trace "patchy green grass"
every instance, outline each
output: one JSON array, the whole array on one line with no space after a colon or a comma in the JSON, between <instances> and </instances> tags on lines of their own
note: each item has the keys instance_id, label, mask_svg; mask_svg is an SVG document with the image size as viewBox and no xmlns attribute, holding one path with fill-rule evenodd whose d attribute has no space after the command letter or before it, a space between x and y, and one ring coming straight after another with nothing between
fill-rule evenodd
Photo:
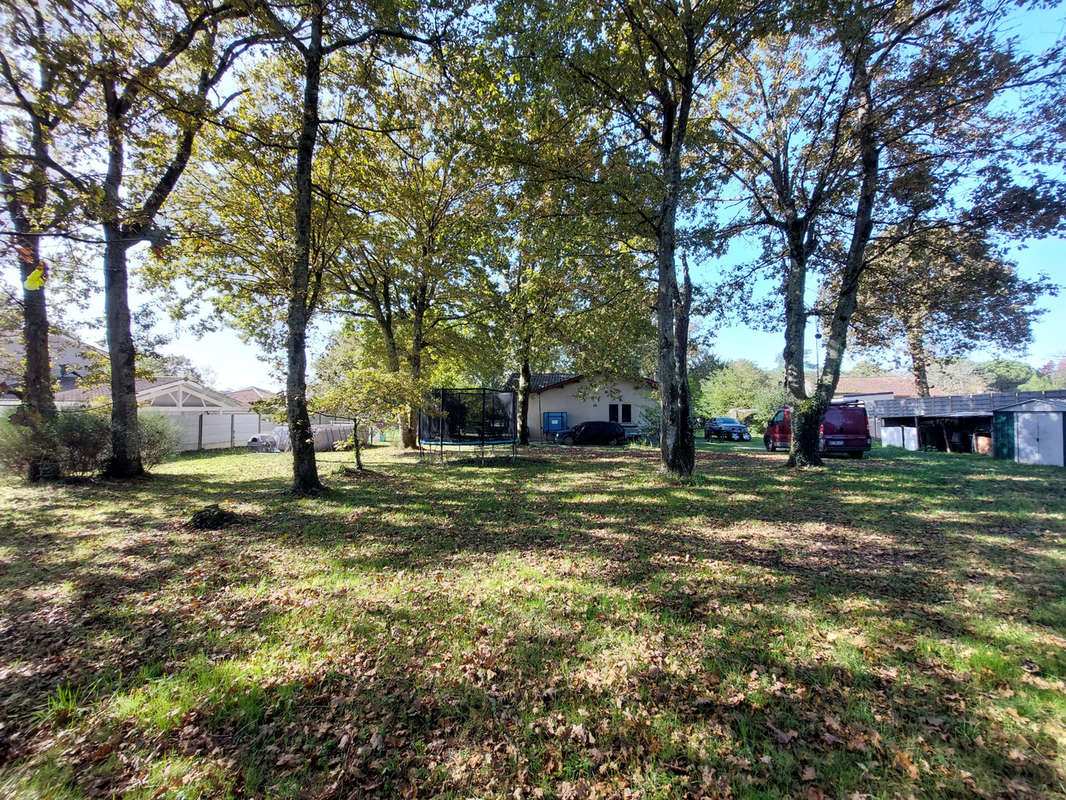
<instances>
[{"instance_id":1,"label":"patchy green grass","mask_svg":"<svg viewBox=\"0 0 1066 800\"><path fill-rule=\"evenodd\" d=\"M319 460L332 492L320 501L287 497L288 456L227 453L184 457L129 485L104 482L32 487L7 480L0 489L0 796L16 798L435 797L561 798L1062 796L1066 786L1066 472L968 457L877 451L866 461L833 461L823 469L793 472L758 447L699 442L698 474L687 486L662 479L652 450L531 449L515 463L429 465L380 447L366 454L373 471L353 477L338 470L349 454L325 454ZM197 532L182 523L207 503L222 503L243 521L219 532Z\"/></svg>"}]
</instances>

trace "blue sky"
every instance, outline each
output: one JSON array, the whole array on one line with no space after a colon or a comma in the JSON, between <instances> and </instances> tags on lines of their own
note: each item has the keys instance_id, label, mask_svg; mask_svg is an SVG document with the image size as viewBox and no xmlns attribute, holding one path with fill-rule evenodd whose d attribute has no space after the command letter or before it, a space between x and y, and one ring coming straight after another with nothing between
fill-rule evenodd
<instances>
[{"instance_id":1,"label":"blue sky","mask_svg":"<svg viewBox=\"0 0 1066 800\"><path fill-rule=\"evenodd\" d=\"M164 352L183 355L213 373L217 388L229 389L255 385L266 388L280 388L282 377L271 374L269 364L255 346L244 343L235 331L225 330L198 337L173 325L162 324L158 331L173 337L171 343L163 348ZM772 367L783 348L783 333L758 330L736 323L717 329L713 350L718 357L729 360L743 358L751 360L764 367ZM1066 297L1044 298L1041 305L1046 311L1033 326L1033 344L1021 358L1034 366L1066 357ZM1012 253L1024 278L1033 278L1042 273L1066 288L1066 243L1059 239L1028 242ZM1032 11L1017 17L1016 31L1023 49L1038 51L1052 44L1066 29L1066 19L1060 9ZM720 264L706 262L694 266L694 281L707 283L713 282ZM312 358L322 349L324 336L312 336L309 344ZM151 297L134 292L130 300L134 306L153 302ZM1001 354L979 349L973 354L980 359ZM102 315L102 296L92 311ZM809 331L808 348L814 345L813 324ZM735 252L743 254L746 248L735 248ZM98 333L88 338L100 338Z\"/></svg>"}]
</instances>

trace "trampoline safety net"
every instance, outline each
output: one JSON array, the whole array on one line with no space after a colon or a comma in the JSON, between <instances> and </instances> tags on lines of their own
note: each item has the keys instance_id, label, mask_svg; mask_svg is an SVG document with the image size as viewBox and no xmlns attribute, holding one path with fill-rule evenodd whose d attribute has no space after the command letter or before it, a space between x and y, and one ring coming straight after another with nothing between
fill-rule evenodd
<instances>
[{"instance_id":1,"label":"trampoline safety net","mask_svg":"<svg viewBox=\"0 0 1066 800\"><path fill-rule=\"evenodd\" d=\"M489 445L512 444L517 441L516 406L516 392L483 388L463 389L434 389L431 400L420 414L419 427L419 439L423 445Z\"/></svg>"}]
</instances>

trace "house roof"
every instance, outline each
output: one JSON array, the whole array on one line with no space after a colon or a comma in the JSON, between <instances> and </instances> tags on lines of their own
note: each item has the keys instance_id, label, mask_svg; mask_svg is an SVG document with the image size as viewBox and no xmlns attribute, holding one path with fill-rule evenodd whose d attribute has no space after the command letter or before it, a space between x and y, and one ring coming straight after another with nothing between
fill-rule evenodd
<instances>
[{"instance_id":1,"label":"house roof","mask_svg":"<svg viewBox=\"0 0 1066 800\"><path fill-rule=\"evenodd\" d=\"M996 408L996 412L1066 412L1066 400L1048 398L1046 399L1032 399Z\"/></svg>"},{"instance_id":2,"label":"house roof","mask_svg":"<svg viewBox=\"0 0 1066 800\"><path fill-rule=\"evenodd\" d=\"M239 402L247 404L266 398L276 397L278 393L257 387L251 386L242 389L224 392L225 395Z\"/></svg>"},{"instance_id":3,"label":"house roof","mask_svg":"<svg viewBox=\"0 0 1066 800\"><path fill-rule=\"evenodd\" d=\"M531 373L531 392L537 394L565 386L583 380L586 376L582 374L554 372L550 373ZM513 372L504 385L504 390L518 390L518 374ZM652 379L644 378L643 380L650 388L655 388L658 384Z\"/></svg>"},{"instance_id":4,"label":"house roof","mask_svg":"<svg viewBox=\"0 0 1066 800\"><path fill-rule=\"evenodd\" d=\"M858 395L891 393L896 398L917 396L917 392L915 383L912 377L900 375L878 375L876 376L841 376L837 384L836 395Z\"/></svg>"},{"instance_id":5,"label":"house roof","mask_svg":"<svg viewBox=\"0 0 1066 800\"><path fill-rule=\"evenodd\" d=\"M584 375L571 373L550 372L552 373L531 373L531 392L538 393L550 389L577 382L581 380ZM517 390L519 381L518 373L513 373L508 379L504 388L510 390Z\"/></svg>"},{"instance_id":6,"label":"house roof","mask_svg":"<svg viewBox=\"0 0 1066 800\"><path fill-rule=\"evenodd\" d=\"M138 403L161 408L191 408L240 410L246 407L243 403L189 379L178 376L156 376L152 378L138 378L135 382L135 390ZM54 399L58 403L72 404L110 401L110 389L105 383L57 392Z\"/></svg>"}]
</instances>

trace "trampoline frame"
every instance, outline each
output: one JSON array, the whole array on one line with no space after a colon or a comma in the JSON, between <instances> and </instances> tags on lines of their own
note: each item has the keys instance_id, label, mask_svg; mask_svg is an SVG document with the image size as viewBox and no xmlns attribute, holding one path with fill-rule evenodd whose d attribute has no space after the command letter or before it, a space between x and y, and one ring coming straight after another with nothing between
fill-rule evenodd
<instances>
[{"instance_id":1,"label":"trampoline frame","mask_svg":"<svg viewBox=\"0 0 1066 800\"><path fill-rule=\"evenodd\" d=\"M427 439L423 438L422 421L425 410L419 416L418 444L420 459L432 459L439 457L441 463L445 463L445 448L457 448L460 453L463 447L475 447L480 449L480 463L484 464L486 447L493 453L498 446L509 446L511 462L516 459L518 438L517 429L517 392L513 390L505 390L482 387L450 388L440 387L432 392L437 395L438 406L437 413L441 421L438 427L440 434L436 439ZM471 441L460 441L445 439L445 420L444 400L446 392L463 393L479 393L481 398L480 439ZM511 439L490 439L486 437L485 426L486 395L490 393L494 395L507 394L511 395L511 427L514 433Z\"/></svg>"}]
</instances>

